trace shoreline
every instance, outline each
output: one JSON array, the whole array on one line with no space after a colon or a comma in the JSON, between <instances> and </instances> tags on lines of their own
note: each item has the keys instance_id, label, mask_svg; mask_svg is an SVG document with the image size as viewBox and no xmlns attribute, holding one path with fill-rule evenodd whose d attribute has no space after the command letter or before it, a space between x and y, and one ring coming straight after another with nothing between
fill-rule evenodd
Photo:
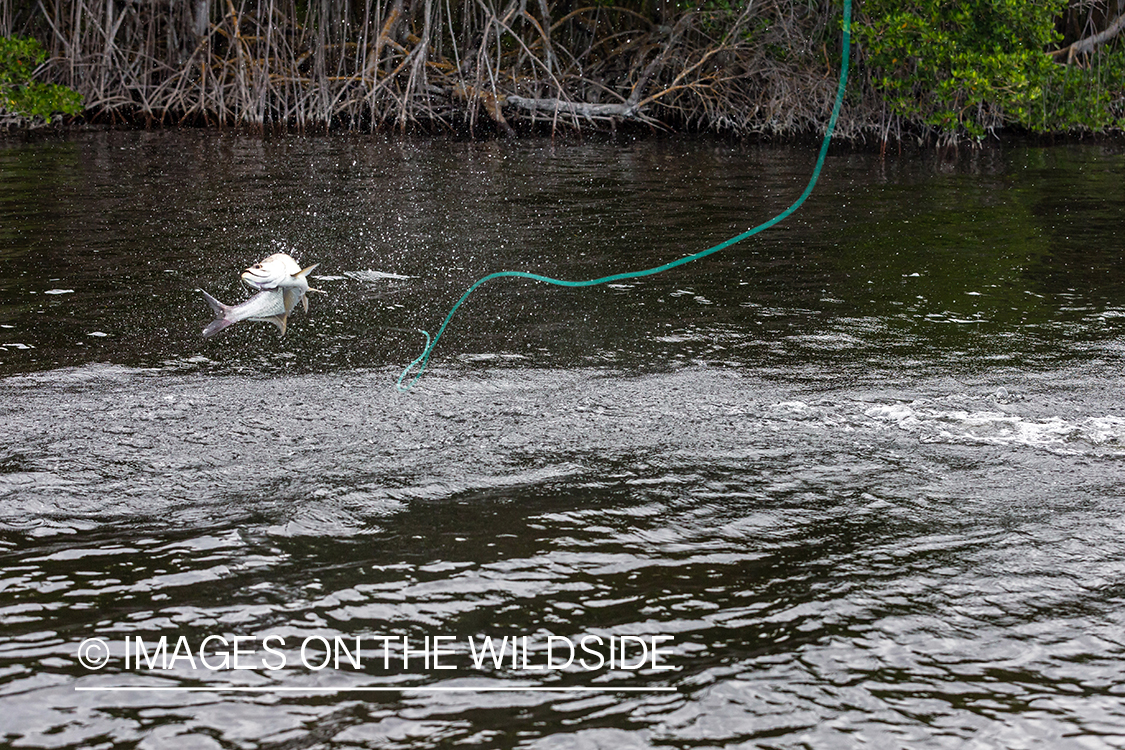
<instances>
[{"instance_id":1,"label":"shoreline","mask_svg":"<svg viewBox=\"0 0 1125 750\"><path fill-rule=\"evenodd\" d=\"M339 127L300 129L282 126L264 127L241 124L142 123L125 120L106 122L78 116L57 118L51 123L0 124L0 140L43 139L98 132L156 132L207 131L268 139L296 137L325 138L371 138L417 140L447 140L451 142L510 143L547 139L559 145L577 144L588 141L626 144L649 140L690 141L713 141L721 143L806 147L817 147L823 138L823 130L783 134L756 132L736 134L704 130L672 129L655 130L645 127L623 127L589 130L570 129L553 133L549 129L472 133L465 129L455 130L419 123L408 129L384 128L363 131ZM1062 146L1084 144L1113 144L1125 147L1125 131L1112 130L1107 132L1075 131L1052 133L1034 133L1018 128L1003 128L979 138L965 138L943 142L934 134L915 131L885 142L866 134L833 135L830 149L893 154L919 152L974 151L994 146Z\"/></svg>"}]
</instances>

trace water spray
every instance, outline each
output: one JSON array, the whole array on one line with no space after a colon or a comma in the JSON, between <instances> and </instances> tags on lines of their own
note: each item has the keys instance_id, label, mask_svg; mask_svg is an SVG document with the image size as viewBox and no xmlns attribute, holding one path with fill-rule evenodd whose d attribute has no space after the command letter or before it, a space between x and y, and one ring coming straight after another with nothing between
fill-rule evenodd
<instances>
[{"instance_id":1,"label":"water spray","mask_svg":"<svg viewBox=\"0 0 1125 750\"><path fill-rule=\"evenodd\" d=\"M491 280L505 277L523 278L563 287L590 287L618 281L654 275L706 257L774 226L795 212L811 194L820 176L845 94L850 55L851 0L844 0L841 68L835 101L818 156L808 184L796 201L774 217L746 231L714 246L656 267L613 274L593 279L576 281L559 279L524 271L504 271L488 274L469 287L450 310L437 332L432 338L428 332L419 329L426 339L426 345L421 355L405 368L396 382L396 389L408 392L423 374L433 351L458 309L476 289Z\"/></svg>"}]
</instances>

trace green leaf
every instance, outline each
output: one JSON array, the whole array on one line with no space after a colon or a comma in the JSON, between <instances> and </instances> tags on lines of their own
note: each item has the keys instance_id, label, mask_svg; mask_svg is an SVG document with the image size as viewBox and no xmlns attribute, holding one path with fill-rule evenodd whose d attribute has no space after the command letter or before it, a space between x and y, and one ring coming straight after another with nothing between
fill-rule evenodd
<instances>
[{"instance_id":1,"label":"green leaf","mask_svg":"<svg viewBox=\"0 0 1125 750\"><path fill-rule=\"evenodd\" d=\"M32 79L36 69L47 57L39 42L32 38L11 37L0 39L0 108L25 118L41 118L50 123L53 116L59 113L73 115L81 113L83 109L83 98L79 93L67 87L55 84L37 82Z\"/></svg>"}]
</instances>

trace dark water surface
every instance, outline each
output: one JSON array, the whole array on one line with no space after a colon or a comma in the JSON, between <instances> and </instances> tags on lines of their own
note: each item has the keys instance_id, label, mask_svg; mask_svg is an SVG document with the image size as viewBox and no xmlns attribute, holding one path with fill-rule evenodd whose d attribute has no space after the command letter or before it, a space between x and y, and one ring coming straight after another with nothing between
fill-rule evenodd
<instances>
[{"instance_id":1,"label":"dark water surface","mask_svg":"<svg viewBox=\"0 0 1125 750\"><path fill-rule=\"evenodd\" d=\"M397 393L394 380L463 291L484 273L517 269L578 279L658 265L714 244L776 214L801 193L816 155L811 149L690 142L568 145L251 136L197 131L87 134L56 142L0 142L0 746L61 748L424 748L428 747L1125 748L1125 263L1125 156L1115 144L1041 147L1007 144L956 153L896 156L835 151L814 196L783 225L710 258L643 280L578 291L507 279L490 282L459 313L413 392ZM277 250L317 263L310 314L296 313L284 338L267 324L244 322L205 342L199 334L211 315L196 288L238 302L240 269ZM527 661L475 664L472 649L486 637L527 639ZM361 656L317 669L335 639ZM96 637L109 648L109 664L93 670L78 657L98 657ZM564 669L562 642L593 645ZM659 637L657 668L634 658ZM624 665L608 648L632 637ZM151 660L137 668L137 637Z\"/></svg>"}]
</instances>

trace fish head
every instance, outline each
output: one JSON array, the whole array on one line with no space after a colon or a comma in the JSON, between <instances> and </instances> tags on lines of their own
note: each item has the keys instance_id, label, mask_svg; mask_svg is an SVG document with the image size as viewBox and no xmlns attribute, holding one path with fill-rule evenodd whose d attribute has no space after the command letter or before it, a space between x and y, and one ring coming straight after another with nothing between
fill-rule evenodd
<instances>
[{"instance_id":1,"label":"fish head","mask_svg":"<svg viewBox=\"0 0 1125 750\"><path fill-rule=\"evenodd\" d=\"M279 286L284 286L294 275L301 272L301 267L292 257L284 253L277 253L268 257L248 268L241 274L242 281L252 288L259 290L275 289Z\"/></svg>"}]
</instances>

